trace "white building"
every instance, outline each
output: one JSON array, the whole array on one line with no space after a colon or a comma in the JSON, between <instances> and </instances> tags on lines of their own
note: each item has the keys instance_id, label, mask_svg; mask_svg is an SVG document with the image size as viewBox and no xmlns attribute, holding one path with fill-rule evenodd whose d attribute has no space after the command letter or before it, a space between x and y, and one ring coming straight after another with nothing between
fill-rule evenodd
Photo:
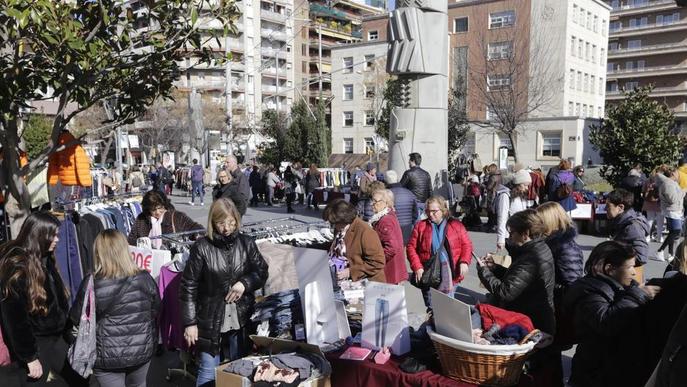
<instances>
[{"instance_id":1,"label":"white building","mask_svg":"<svg viewBox=\"0 0 687 387\"><path fill-rule=\"evenodd\" d=\"M332 48L332 93L333 97L331 105L332 153L345 153L366 154L375 149L375 120L383 97L378 92L383 86L388 77L385 68L388 43L384 42L364 42L339 46Z\"/></svg>"}]
</instances>

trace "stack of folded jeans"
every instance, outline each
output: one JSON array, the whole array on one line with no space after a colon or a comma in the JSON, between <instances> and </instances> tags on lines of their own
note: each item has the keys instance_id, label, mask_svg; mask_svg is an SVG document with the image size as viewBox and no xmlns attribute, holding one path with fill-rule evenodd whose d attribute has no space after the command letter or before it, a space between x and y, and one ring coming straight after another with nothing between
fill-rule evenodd
<instances>
[{"instance_id":1,"label":"stack of folded jeans","mask_svg":"<svg viewBox=\"0 0 687 387\"><path fill-rule=\"evenodd\" d=\"M270 333L268 336L289 339L294 339L294 325L300 324L304 321L300 297L298 289L295 289L271 294L263 299L255 305L255 311L251 317L251 321L257 325L264 321L268 321Z\"/></svg>"}]
</instances>

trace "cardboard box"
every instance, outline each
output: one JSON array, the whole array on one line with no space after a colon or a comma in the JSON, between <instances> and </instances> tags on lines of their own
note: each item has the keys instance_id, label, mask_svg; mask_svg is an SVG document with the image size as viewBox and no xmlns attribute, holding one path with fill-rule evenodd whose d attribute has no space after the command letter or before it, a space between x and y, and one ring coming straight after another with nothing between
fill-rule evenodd
<instances>
[{"instance_id":1,"label":"cardboard box","mask_svg":"<svg viewBox=\"0 0 687 387\"><path fill-rule=\"evenodd\" d=\"M274 354L285 352L292 352L298 350L311 353L316 353L324 357L324 355L318 346L312 345L306 343L289 340L260 336L252 335L249 338L262 350L264 347L266 353L270 352ZM248 378L222 371L226 367L226 363L218 366L215 371L216 377L216 387L250 387L253 383ZM301 387L331 387L330 375L328 376L303 382L298 385Z\"/></svg>"}]
</instances>

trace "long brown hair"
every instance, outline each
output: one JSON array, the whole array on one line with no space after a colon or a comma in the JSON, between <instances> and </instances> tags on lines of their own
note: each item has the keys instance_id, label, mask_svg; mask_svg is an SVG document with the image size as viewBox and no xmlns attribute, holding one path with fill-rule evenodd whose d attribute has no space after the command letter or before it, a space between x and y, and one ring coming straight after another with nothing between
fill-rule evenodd
<instances>
[{"instance_id":1,"label":"long brown hair","mask_svg":"<svg viewBox=\"0 0 687 387\"><path fill-rule=\"evenodd\" d=\"M60 223L52 214L45 212L37 212L30 215L24 222L16 239L9 242L0 247L0 281L2 285L2 297L7 299L22 280L26 281L27 307L28 312L32 314L47 315L47 295L44 286L46 274L41 262L43 256L50 254L49 249L50 245L57 234Z\"/></svg>"}]
</instances>

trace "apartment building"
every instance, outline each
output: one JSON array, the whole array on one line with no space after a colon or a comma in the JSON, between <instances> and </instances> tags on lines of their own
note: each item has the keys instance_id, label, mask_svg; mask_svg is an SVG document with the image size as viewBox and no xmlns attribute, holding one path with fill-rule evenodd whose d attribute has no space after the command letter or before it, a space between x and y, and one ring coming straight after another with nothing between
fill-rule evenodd
<instances>
[{"instance_id":1,"label":"apartment building","mask_svg":"<svg viewBox=\"0 0 687 387\"><path fill-rule=\"evenodd\" d=\"M515 139L519 160L530 165L551 166L564 157L578 164L588 160L600 161L589 145L587 137L589 126L604 114L605 89L605 63L610 7L600 0L464 0L449 5L450 63L450 87L463 88L468 119L472 122L472 134L463 153L478 154L484 163L496 162L499 158L499 148L506 147L511 155L513 147L509 138L495 130L501 121L497 117L506 113L521 123Z\"/></svg>"},{"instance_id":2,"label":"apartment building","mask_svg":"<svg viewBox=\"0 0 687 387\"><path fill-rule=\"evenodd\" d=\"M364 16L381 13L383 9L351 0L344 0L336 2L327 2L323 0L303 1L302 6L297 7L295 11L294 24L295 37L294 42L294 74L297 84L296 94L301 95L312 104L316 104L321 93L323 99L329 100L336 95L332 90L332 49L342 44L357 43L363 41L361 27Z\"/></svg>"},{"instance_id":3,"label":"apartment building","mask_svg":"<svg viewBox=\"0 0 687 387\"><path fill-rule=\"evenodd\" d=\"M389 76L386 72L386 60L388 45L386 41L376 41L375 40L340 46L332 48L332 84L333 96L331 107L332 153L353 154L368 154L383 144L375 144L375 121L381 107L383 98L380 92Z\"/></svg>"},{"instance_id":4,"label":"apartment building","mask_svg":"<svg viewBox=\"0 0 687 387\"><path fill-rule=\"evenodd\" d=\"M607 104L617 103L624 98L623 91L646 85L654 85L651 97L665 103L674 113L680 128L684 130L687 126L687 9L677 6L674 0L614 0L605 2L612 7L609 29L606 93Z\"/></svg>"}]
</instances>

